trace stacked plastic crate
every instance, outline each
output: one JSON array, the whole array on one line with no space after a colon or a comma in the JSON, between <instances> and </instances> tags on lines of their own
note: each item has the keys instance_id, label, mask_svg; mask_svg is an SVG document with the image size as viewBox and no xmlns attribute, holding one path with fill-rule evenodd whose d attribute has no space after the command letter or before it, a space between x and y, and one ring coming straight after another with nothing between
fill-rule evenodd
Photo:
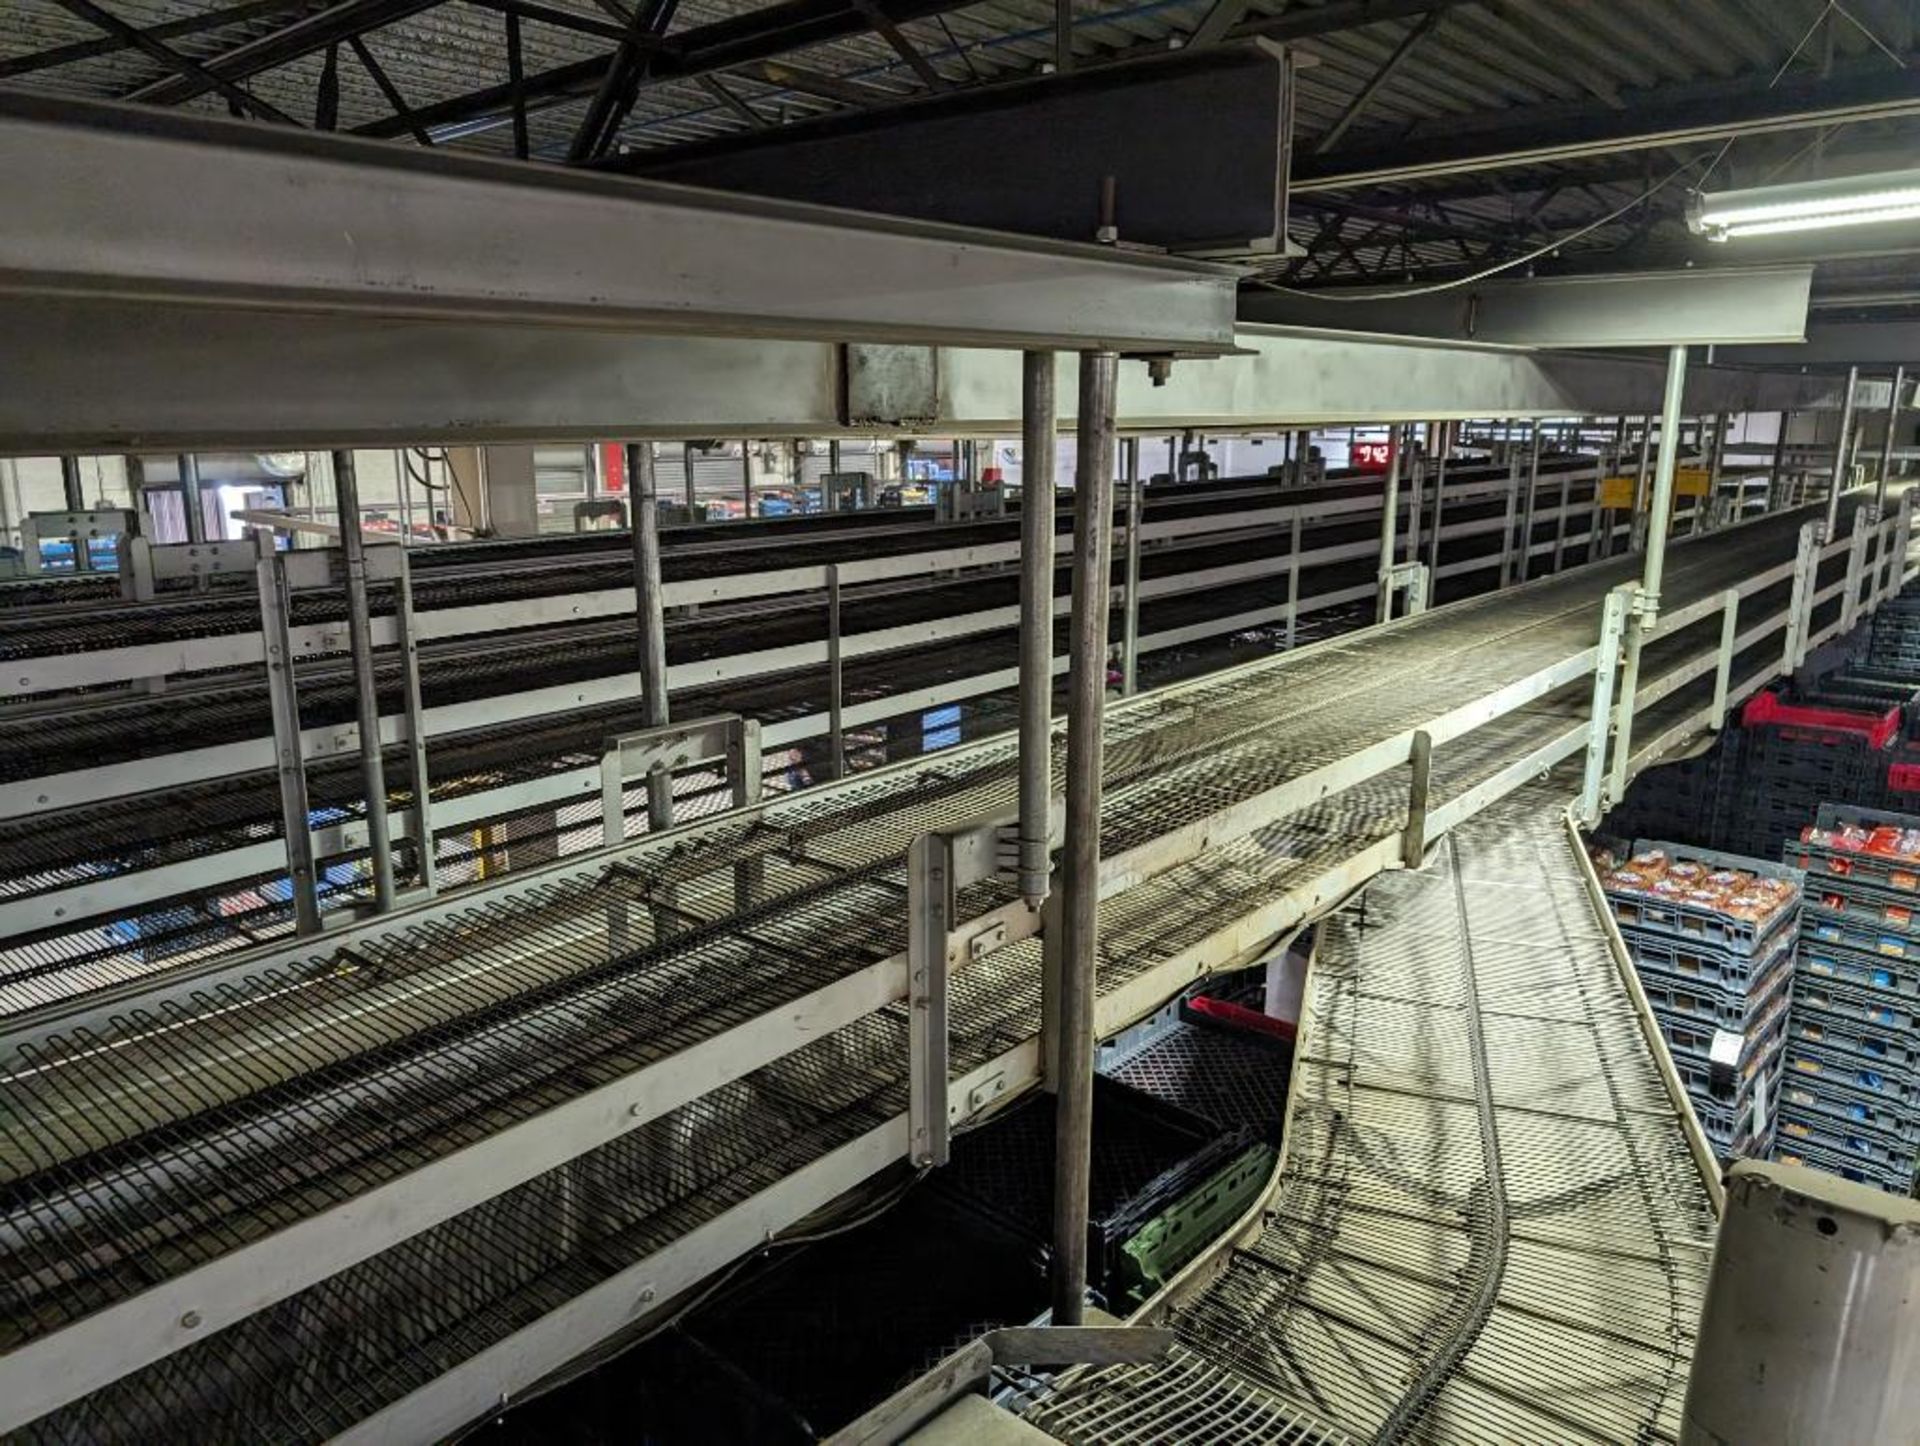
<instances>
[{"instance_id":1,"label":"stacked plastic crate","mask_svg":"<svg viewBox=\"0 0 1920 1446\"><path fill-rule=\"evenodd\" d=\"M1783 865L1666 843L1638 842L1624 861L1603 854L1598 860L1603 887L1652 1009L1706 1136L1722 1158L1764 1156L1770 1144L1774 1104L1788 1019L1801 894L1800 873Z\"/></svg>"},{"instance_id":2,"label":"stacked plastic crate","mask_svg":"<svg viewBox=\"0 0 1920 1446\"><path fill-rule=\"evenodd\" d=\"M1830 804L1819 809L1816 823L1787 846L1786 858L1807 872L1800 955L1789 1033L1776 1158L1819 1168L1904 1195L1913 1188L1920 1145L1920 929L1920 817Z\"/></svg>"}]
</instances>

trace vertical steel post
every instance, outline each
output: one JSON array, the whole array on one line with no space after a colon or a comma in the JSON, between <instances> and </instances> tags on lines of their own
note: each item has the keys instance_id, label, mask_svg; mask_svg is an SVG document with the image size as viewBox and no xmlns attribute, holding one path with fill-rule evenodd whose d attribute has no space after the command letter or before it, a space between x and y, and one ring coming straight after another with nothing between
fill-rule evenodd
<instances>
[{"instance_id":1,"label":"vertical steel post","mask_svg":"<svg viewBox=\"0 0 1920 1446\"><path fill-rule=\"evenodd\" d=\"M1430 734L1423 729L1412 735L1409 758L1410 772L1407 820L1402 835L1402 865L1409 869L1419 869L1424 857L1431 777L1432 741Z\"/></svg>"},{"instance_id":2,"label":"vertical steel post","mask_svg":"<svg viewBox=\"0 0 1920 1446\"><path fill-rule=\"evenodd\" d=\"M1768 511L1784 508L1790 502L1786 475L1785 458L1791 411L1783 410L1779 415L1779 425L1769 478Z\"/></svg>"},{"instance_id":3,"label":"vertical steel post","mask_svg":"<svg viewBox=\"0 0 1920 1446\"><path fill-rule=\"evenodd\" d=\"M690 442L682 441L682 463L684 498L684 505L687 515L685 520L689 523L696 521L696 477L694 448Z\"/></svg>"},{"instance_id":4,"label":"vertical steel post","mask_svg":"<svg viewBox=\"0 0 1920 1446\"><path fill-rule=\"evenodd\" d=\"M1608 591L1603 607L1592 696L1579 817L1590 827L1597 822L1606 805L1607 752L1611 731L1614 685L1620 665L1622 641L1631 598L1631 586L1621 586Z\"/></svg>"},{"instance_id":5,"label":"vertical steel post","mask_svg":"<svg viewBox=\"0 0 1920 1446\"><path fill-rule=\"evenodd\" d=\"M1538 418L1529 422L1528 476L1526 496L1522 519L1518 560L1517 581L1524 583L1530 579L1532 543L1538 499L1541 447L1541 428Z\"/></svg>"},{"instance_id":6,"label":"vertical steel post","mask_svg":"<svg viewBox=\"0 0 1920 1446\"><path fill-rule=\"evenodd\" d=\"M1673 497L1678 446L1679 414L1685 386L1687 351L1685 345L1669 347L1661 431L1647 534L1642 588L1636 611L1651 624L1658 610Z\"/></svg>"},{"instance_id":7,"label":"vertical steel post","mask_svg":"<svg viewBox=\"0 0 1920 1446\"><path fill-rule=\"evenodd\" d=\"M85 512L86 508L84 490L78 456L62 455L60 461L63 489L64 506L70 512ZM75 563L82 570L87 570L86 548L82 547Z\"/></svg>"},{"instance_id":8,"label":"vertical steel post","mask_svg":"<svg viewBox=\"0 0 1920 1446\"><path fill-rule=\"evenodd\" d=\"M730 788L730 802L736 810L760 803L763 783L762 729L758 719L742 718L730 725L727 743L727 772ZM735 908L741 911L749 909L760 899L764 877L764 859L757 855L735 863Z\"/></svg>"},{"instance_id":9,"label":"vertical steel post","mask_svg":"<svg viewBox=\"0 0 1920 1446\"><path fill-rule=\"evenodd\" d=\"M754 514L754 502L752 468L752 449L750 440L742 439L741 478L743 502L743 519L751 519Z\"/></svg>"},{"instance_id":10,"label":"vertical steel post","mask_svg":"<svg viewBox=\"0 0 1920 1446\"><path fill-rule=\"evenodd\" d=\"M844 723L844 678L842 648L842 600L839 564L827 564L826 571L828 607L829 721L831 776L837 780L845 777L847 770Z\"/></svg>"},{"instance_id":11,"label":"vertical steel post","mask_svg":"<svg viewBox=\"0 0 1920 1446\"><path fill-rule=\"evenodd\" d=\"M1724 592L1722 629L1716 666L1715 685L1711 728L1717 732L1723 728L1728 702L1740 611L1740 593L1736 587Z\"/></svg>"},{"instance_id":12,"label":"vertical steel post","mask_svg":"<svg viewBox=\"0 0 1920 1446\"><path fill-rule=\"evenodd\" d=\"M367 584L364 536L360 530L356 467L352 451L341 449L331 453L336 489L343 521L341 536L345 565L349 647L355 681L358 742L374 888L376 912L392 909L395 891L380 722L380 707L376 683Z\"/></svg>"},{"instance_id":13,"label":"vertical steel post","mask_svg":"<svg viewBox=\"0 0 1920 1446\"><path fill-rule=\"evenodd\" d=\"M195 455L191 453L180 453L177 460L183 503L183 516L189 543L200 544L206 542L204 508L201 495L199 472Z\"/></svg>"},{"instance_id":14,"label":"vertical steel post","mask_svg":"<svg viewBox=\"0 0 1920 1446\"><path fill-rule=\"evenodd\" d=\"M1856 508L1849 538L1841 615L1841 632L1849 631L1858 619L1861 587L1865 571L1866 549L1871 523L1866 507Z\"/></svg>"},{"instance_id":15,"label":"vertical steel post","mask_svg":"<svg viewBox=\"0 0 1920 1446\"><path fill-rule=\"evenodd\" d=\"M1613 521L1610 510L1604 504L1604 486L1607 479L1615 472L1617 454L1603 451L1597 459L1593 479L1593 492L1585 561L1590 563L1609 556L1611 551Z\"/></svg>"},{"instance_id":16,"label":"vertical steel post","mask_svg":"<svg viewBox=\"0 0 1920 1446\"><path fill-rule=\"evenodd\" d=\"M1296 504L1290 528L1288 583L1287 593L1285 646L1289 650L1294 648L1296 641L1301 572L1302 521L1300 507Z\"/></svg>"},{"instance_id":17,"label":"vertical steel post","mask_svg":"<svg viewBox=\"0 0 1920 1446\"><path fill-rule=\"evenodd\" d=\"M1307 481L1309 460L1311 431L1304 429L1300 429L1295 432L1294 465L1293 480L1296 487L1305 486Z\"/></svg>"},{"instance_id":18,"label":"vertical steel post","mask_svg":"<svg viewBox=\"0 0 1920 1446\"><path fill-rule=\"evenodd\" d=\"M953 926L955 895L953 847L951 836L935 832L921 835L911 843L908 855L909 1160L921 1169L948 1163L950 1145L947 1100L950 1067L948 942Z\"/></svg>"},{"instance_id":19,"label":"vertical steel post","mask_svg":"<svg viewBox=\"0 0 1920 1446\"><path fill-rule=\"evenodd\" d=\"M1713 415L1713 440L1709 460L1708 495L1706 501L1709 514L1705 520L1708 525L1717 525L1717 520L1712 514L1720 500L1720 485L1723 479L1725 446L1728 427L1728 413L1720 412ZM1739 509L1735 509L1732 520L1738 520ZM1744 491L1739 499L1743 508Z\"/></svg>"},{"instance_id":20,"label":"vertical steel post","mask_svg":"<svg viewBox=\"0 0 1920 1446\"><path fill-rule=\"evenodd\" d=\"M1436 593L1438 585L1447 464L1452 441L1453 422L1440 422L1436 452L1433 512L1428 550L1429 554L1428 563L1429 575Z\"/></svg>"},{"instance_id":21,"label":"vertical steel post","mask_svg":"<svg viewBox=\"0 0 1920 1446\"><path fill-rule=\"evenodd\" d=\"M1383 488L1378 574L1377 622L1383 623L1391 617L1392 595L1391 575L1396 563L1396 534L1401 466L1401 427L1396 421L1389 428L1389 462Z\"/></svg>"},{"instance_id":22,"label":"vertical steel post","mask_svg":"<svg viewBox=\"0 0 1920 1446\"><path fill-rule=\"evenodd\" d=\"M396 491L400 523L400 540L403 546L411 545L412 521L411 493L409 484L410 472L404 449L395 449ZM590 499L594 494L592 482L597 468L598 458L597 447L590 445L589 452L590 465L588 471L588 495Z\"/></svg>"},{"instance_id":23,"label":"vertical steel post","mask_svg":"<svg viewBox=\"0 0 1920 1446\"><path fill-rule=\"evenodd\" d=\"M1687 348L1683 345L1669 348L1659 446L1646 532L1642 582L1635 595L1626 638L1626 653L1618 702L1611 796L1617 800L1624 795L1630 760L1641 656L1645 641L1657 624L1678 452L1680 411L1684 393Z\"/></svg>"},{"instance_id":24,"label":"vertical steel post","mask_svg":"<svg viewBox=\"0 0 1920 1446\"><path fill-rule=\"evenodd\" d=\"M1518 504L1519 475L1516 462L1510 459L1507 463L1507 485L1501 535L1501 549L1499 569L1499 586L1504 587L1510 582L1514 529Z\"/></svg>"},{"instance_id":25,"label":"vertical steel post","mask_svg":"<svg viewBox=\"0 0 1920 1446\"><path fill-rule=\"evenodd\" d=\"M402 551L396 587L396 622L403 677L403 698L407 727L411 786L413 794L413 831L418 881L428 894L437 893L437 861L431 814L430 781L416 622L411 577L410 552Z\"/></svg>"},{"instance_id":26,"label":"vertical steel post","mask_svg":"<svg viewBox=\"0 0 1920 1446\"><path fill-rule=\"evenodd\" d=\"M1905 367L1901 365L1895 369L1879 464L1875 500L1876 515L1884 515L1887 481L1890 473L1902 393L1905 385Z\"/></svg>"},{"instance_id":27,"label":"vertical steel post","mask_svg":"<svg viewBox=\"0 0 1920 1446\"><path fill-rule=\"evenodd\" d=\"M283 554L275 550L273 533L262 529L256 533L260 556L257 569L280 802L296 935L318 934L321 926L293 651L290 634L291 597Z\"/></svg>"},{"instance_id":28,"label":"vertical steel post","mask_svg":"<svg viewBox=\"0 0 1920 1446\"><path fill-rule=\"evenodd\" d=\"M1804 630L1821 548L1819 522L1808 522L1801 527L1798 538L1782 657L1782 672L1790 674L1797 668L1804 654Z\"/></svg>"},{"instance_id":29,"label":"vertical steel post","mask_svg":"<svg viewBox=\"0 0 1920 1446\"><path fill-rule=\"evenodd\" d=\"M628 443L626 450L630 512L629 529L634 558L643 724L650 728L665 726L670 720L658 509L658 478L653 443ZM671 772L658 766L647 774L647 830L660 831L672 825L674 808Z\"/></svg>"},{"instance_id":30,"label":"vertical steel post","mask_svg":"<svg viewBox=\"0 0 1920 1446\"><path fill-rule=\"evenodd\" d=\"M1643 417L1636 474L1633 507L1630 517L1630 550L1639 551L1644 547L1647 533L1648 511L1648 485L1653 432L1651 417Z\"/></svg>"},{"instance_id":31,"label":"vertical steel post","mask_svg":"<svg viewBox=\"0 0 1920 1446\"><path fill-rule=\"evenodd\" d=\"M1078 1325L1082 1322L1086 1292L1096 983L1102 736L1109 600L1117 354L1103 350L1080 354L1070 692L1059 979L1056 1118L1052 1277L1053 1325Z\"/></svg>"},{"instance_id":32,"label":"vertical steel post","mask_svg":"<svg viewBox=\"0 0 1920 1446\"><path fill-rule=\"evenodd\" d=\"M1123 694L1130 697L1138 690L1139 594L1141 578L1141 532L1144 502L1137 439L1129 438L1123 444L1124 469L1127 481L1127 498L1123 624Z\"/></svg>"},{"instance_id":33,"label":"vertical steel post","mask_svg":"<svg viewBox=\"0 0 1920 1446\"><path fill-rule=\"evenodd\" d=\"M1023 355L1021 549L1019 673L1019 869L1021 894L1036 907L1049 893L1052 780L1051 774L1054 619L1057 423L1055 356L1052 352L1030 351Z\"/></svg>"},{"instance_id":34,"label":"vertical steel post","mask_svg":"<svg viewBox=\"0 0 1920 1446\"><path fill-rule=\"evenodd\" d=\"M1840 421L1828 498L1825 530L1822 541L1833 541L1836 535L1839 497L1847 483L1850 466L1850 452L1859 370L1858 365L1849 367Z\"/></svg>"}]
</instances>

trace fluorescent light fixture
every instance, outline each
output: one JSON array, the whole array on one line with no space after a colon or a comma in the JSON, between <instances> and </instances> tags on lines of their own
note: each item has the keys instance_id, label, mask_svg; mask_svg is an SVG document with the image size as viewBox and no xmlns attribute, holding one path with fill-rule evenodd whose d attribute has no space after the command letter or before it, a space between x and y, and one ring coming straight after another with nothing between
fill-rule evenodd
<instances>
[{"instance_id":1,"label":"fluorescent light fixture","mask_svg":"<svg viewBox=\"0 0 1920 1446\"><path fill-rule=\"evenodd\" d=\"M1837 178L1716 193L1695 193L1688 204L1689 229L1714 241L1905 220L1920 220L1920 169Z\"/></svg>"}]
</instances>

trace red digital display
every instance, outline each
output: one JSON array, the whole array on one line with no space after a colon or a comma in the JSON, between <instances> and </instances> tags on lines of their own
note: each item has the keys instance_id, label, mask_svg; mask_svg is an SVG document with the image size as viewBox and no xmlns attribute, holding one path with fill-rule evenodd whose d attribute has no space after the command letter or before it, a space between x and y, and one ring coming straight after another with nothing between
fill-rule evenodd
<instances>
[{"instance_id":1,"label":"red digital display","mask_svg":"<svg viewBox=\"0 0 1920 1446\"><path fill-rule=\"evenodd\" d=\"M1384 440L1375 442L1355 442L1351 449L1351 465L1361 471L1384 473L1389 470L1392 457L1392 446L1391 441Z\"/></svg>"},{"instance_id":2,"label":"red digital display","mask_svg":"<svg viewBox=\"0 0 1920 1446\"><path fill-rule=\"evenodd\" d=\"M610 494L624 493L625 488L625 461L623 445L618 443L601 443L601 451L603 492Z\"/></svg>"}]
</instances>

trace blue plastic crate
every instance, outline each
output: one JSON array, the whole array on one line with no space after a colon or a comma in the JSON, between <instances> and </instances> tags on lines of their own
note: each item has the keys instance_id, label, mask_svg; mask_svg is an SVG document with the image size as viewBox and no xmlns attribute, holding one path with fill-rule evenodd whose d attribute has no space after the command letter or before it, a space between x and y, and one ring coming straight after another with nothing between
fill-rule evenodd
<instances>
[{"instance_id":1,"label":"blue plastic crate","mask_svg":"<svg viewBox=\"0 0 1920 1446\"><path fill-rule=\"evenodd\" d=\"M1718 1029L1716 1025L1696 1018L1678 1017L1655 1011L1655 1020L1675 1060L1685 1059L1704 1068L1710 1063L1712 1042L1716 1033L1737 1033ZM1755 1064L1771 1054L1786 1038L1790 1012L1787 998L1782 996L1744 1031L1737 1031L1743 1039L1737 1066L1743 1076L1750 1074Z\"/></svg>"},{"instance_id":2,"label":"blue plastic crate","mask_svg":"<svg viewBox=\"0 0 1920 1446\"><path fill-rule=\"evenodd\" d=\"M1801 975L1830 979L1859 988L1880 990L1910 998L1920 997L1920 962L1897 960L1803 938L1800 944L1798 969Z\"/></svg>"},{"instance_id":3,"label":"blue plastic crate","mask_svg":"<svg viewBox=\"0 0 1920 1446\"><path fill-rule=\"evenodd\" d=\"M1802 973L1795 982L1794 1008L1814 1010L1829 1016L1877 1028L1912 1032L1920 1019L1913 999L1887 991L1856 986L1823 976Z\"/></svg>"},{"instance_id":4,"label":"blue plastic crate","mask_svg":"<svg viewBox=\"0 0 1920 1446\"><path fill-rule=\"evenodd\" d=\"M1784 1051L1784 1079L1800 1075L1815 1077L1834 1085L1904 1104L1910 1108L1920 1103L1920 1092L1905 1071L1878 1068L1857 1058L1796 1037L1787 1041Z\"/></svg>"},{"instance_id":5,"label":"blue plastic crate","mask_svg":"<svg viewBox=\"0 0 1920 1446\"><path fill-rule=\"evenodd\" d=\"M1779 1109L1783 1114L1791 1112L1803 1117L1823 1116L1849 1127L1871 1130L1897 1140L1920 1141L1920 1118L1904 1104L1891 1103L1880 1097L1862 1094L1844 1087L1826 1084L1813 1077L1792 1073L1783 1078L1779 1096Z\"/></svg>"},{"instance_id":6,"label":"blue plastic crate","mask_svg":"<svg viewBox=\"0 0 1920 1446\"><path fill-rule=\"evenodd\" d=\"M1807 1146L1860 1163L1864 1167L1894 1175L1912 1176L1915 1162L1915 1146L1910 1142L1889 1137L1872 1130L1834 1120L1824 1115L1783 1108L1776 1129L1776 1138L1784 1142Z\"/></svg>"},{"instance_id":7,"label":"blue plastic crate","mask_svg":"<svg viewBox=\"0 0 1920 1446\"><path fill-rule=\"evenodd\" d=\"M1724 1029L1744 1030L1767 1009L1793 976L1793 935L1784 935L1760 961L1743 964L1738 956L1658 939L1648 939L1639 933L1621 933L1650 1005L1675 1017L1714 1020Z\"/></svg>"},{"instance_id":8,"label":"blue plastic crate","mask_svg":"<svg viewBox=\"0 0 1920 1446\"><path fill-rule=\"evenodd\" d=\"M1676 957L1671 947L1653 946L1647 952L1664 963L1649 962L1643 969L1638 935L1624 935L1645 992L1656 1013L1714 1023L1728 1031L1745 1032L1791 983L1795 938L1784 935L1773 950L1753 968L1751 976L1734 985L1724 985L1716 978L1676 973L1671 963Z\"/></svg>"},{"instance_id":9,"label":"blue plastic crate","mask_svg":"<svg viewBox=\"0 0 1920 1446\"><path fill-rule=\"evenodd\" d=\"M1788 1034L1797 1043L1811 1043L1843 1054L1868 1067L1911 1074L1920 1063L1920 1043L1910 1031L1878 1027L1800 1005L1793 1010Z\"/></svg>"},{"instance_id":10,"label":"blue plastic crate","mask_svg":"<svg viewBox=\"0 0 1920 1446\"><path fill-rule=\"evenodd\" d=\"M1912 1176L1895 1170L1877 1168L1857 1159L1822 1149L1803 1140L1776 1133L1773 1152L1775 1161L1809 1167L1852 1181L1900 1195L1908 1194Z\"/></svg>"},{"instance_id":11,"label":"blue plastic crate","mask_svg":"<svg viewBox=\"0 0 1920 1446\"><path fill-rule=\"evenodd\" d=\"M1769 985L1768 975L1794 947L1795 937L1791 930L1769 940L1769 947L1758 955L1634 928L1621 930L1637 970L1644 975L1651 972L1696 989L1712 988L1730 999L1747 999L1756 989Z\"/></svg>"}]
</instances>

